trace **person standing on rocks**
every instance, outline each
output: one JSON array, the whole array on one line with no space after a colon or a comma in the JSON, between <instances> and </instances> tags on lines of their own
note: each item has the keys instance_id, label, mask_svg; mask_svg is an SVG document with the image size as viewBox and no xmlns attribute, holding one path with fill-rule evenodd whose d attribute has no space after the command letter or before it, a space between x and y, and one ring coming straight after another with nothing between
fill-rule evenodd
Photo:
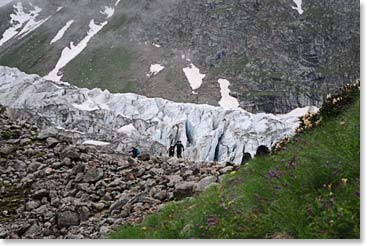
<instances>
[{"instance_id":1,"label":"person standing on rocks","mask_svg":"<svg viewBox=\"0 0 367 246\"><path fill-rule=\"evenodd\" d=\"M172 145L169 147L168 154L169 152L169 157L174 157L175 151L175 147L176 146Z\"/></svg>"},{"instance_id":2,"label":"person standing on rocks","mask_svg":"<svg viewBox=\"0 0 367 246\"><path fill-rule=\"evenodd\" d=\"M178 141L175 146L177 149L177 158L182 158L182 152L184 151L184 147L181 141Z\"/></svg>"}]
</instances>

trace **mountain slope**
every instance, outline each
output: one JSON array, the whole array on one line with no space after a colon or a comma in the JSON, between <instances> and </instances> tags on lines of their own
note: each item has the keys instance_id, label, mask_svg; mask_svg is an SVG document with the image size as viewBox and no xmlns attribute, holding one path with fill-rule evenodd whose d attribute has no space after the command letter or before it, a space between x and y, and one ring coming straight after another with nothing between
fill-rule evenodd
<instances>
[{"instance_id":1,"label":"mountain slope","mask_svg":"<svg viewBox=\"0 0 367 246\"><path fill-rule=\"evenodd\" d=\"M169 204L158 213L149 217L141 224L133 226L125 226L110 236L114 238L296 238L360 238L360 230L360 106L359 95L349 102L350 96L344 101L336 102L337 98L344 97L339 95L330 99L328 105L321 109L324 118L321 125L296 137L281 151L274 155L264 158L256 158L241 168L239 172L228 175L221 185L214 187L193 199L188 199L182 202ZM338 116L326 116L335 114L336 111Z\"/></svg>"},{"instance_id":2,"label":"mountain slope","mask_svg":"<svg viewBox=\"0 0 367 246\"><path fill-rule=\"evenodd\" d=\"M240 106L250 112L261 112L284 113L296 108L310 105L319 106L326 94L334 91L342 85L342 81L351 81L359 76L359 4L355 1L331 1L303 0L297 11L293 0L231 0L227 1L215 0L200 1L190 0L181 1L177 0L134 1L130 0L76 1L69 0L55 1L32 0L33 7L28 1L16 1L0 8L0 37L12 26L11 17L17 10L12 7L12 3L23 2L24 12L35 11L37 5L41 10L28 27L37 27L24 36L15 36L0 46L0 65L16 67L28 73L35 73L45 76L53 70L64 50L77 46L87 37L91 22L103 27L89 39L85 48L60 70L63 75L62 79L81 87L108 89L113 92L132 92L151 97L158 97L180 102L207 103L216 106L222 98L219 79L228 79L230 94L238 100ZM192 88L183 68L194 69L194 65L199 71L194 74L194 80L200 84L200 74L206 74L199 89ZM74 21L57 42L50 43L60 30L70 21ZM160 64L165 69L149 76L153 64ZM19 33L28 22L18 29ZM110 12L106 14L106 6Z\"/></svg>"}]
</instances>

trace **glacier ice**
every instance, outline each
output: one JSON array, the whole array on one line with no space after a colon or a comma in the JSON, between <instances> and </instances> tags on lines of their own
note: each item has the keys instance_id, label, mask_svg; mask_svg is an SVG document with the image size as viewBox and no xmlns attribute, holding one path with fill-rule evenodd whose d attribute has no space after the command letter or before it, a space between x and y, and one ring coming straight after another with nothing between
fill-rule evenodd
<instances>
[{"instance_id":1,"label":"glacier ice","mask_svg":"<svg viewBox=\"0 0 367 246\"><path fill-rule=\"evenodd\" d=\"M228 109L202 104L178 103L158 98L149 98L131 93L121 94L113 94L105 90L78 88L67 83L59 83L47 80L37 75L28 75L15 68L0 67L0 103L10 108L14 117L20 120L29 120L37 123L40 127L57 129L80 143L90 140L108 142L110 147L120 151L128 151L132 146L139 145L142 150L157 155L165 155L169 146L180 139L185 146L184 157L191 160L222 161L229 161L240 163L244 151L254 154L259 145L271 146L276 142L286 136L292 136L299 124L298 117L310 111L318 111L316 107L307 107L294 110L288 114L280 115L261 113L253 114L241 109Z\"/></svg>"}]
</instances>

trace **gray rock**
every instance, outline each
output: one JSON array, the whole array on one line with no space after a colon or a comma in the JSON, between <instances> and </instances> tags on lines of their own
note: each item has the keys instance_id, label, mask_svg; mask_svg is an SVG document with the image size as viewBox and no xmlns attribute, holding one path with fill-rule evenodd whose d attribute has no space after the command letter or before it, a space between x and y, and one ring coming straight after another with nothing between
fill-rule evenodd
<instances>
[{"instance_id":1,"label":"gray rock","mask_svg":"<svg viewBox=\"0 0 367 246\"><path fill-rule=\"evenodd\" d=\"M35 201L30 201L26 203L25 208L27 211L35 209L39 207L40 205L40 203Z\"/></svg>"},{"instance_id":2,"label":"gray rock","mask_svg":"<svg viewBox=\"0 0 367 246\"><path fill-rule=\"evenodd\" d=\"M92 168L87 171L87 172L83 177L83 181L86 182L95 182L103 178L104 173L102 169L100 168Z\"/></svg>"},{"instance_id":3,"label":"gray rock","mask_svg":"<svg viewBox=\"0 0 367 246\"><path fill-rule=\"evenodd\" d=\"M202 191L209 187L211 184L216 182L217 180L217 178L213 176L209 176L207 177L206 177L202 179L198 182L196 186L195 191Z\"/></svg>"},{"instance_id":4,"label":"gray rock","mask_svg":"<svg viewBox=\"0 0 367 246\"><path fill-rule=\"evenodd\" d=\"M42 165L42 163L34 161L34 162L31 163L27 168L29 172L34 172L38 170Z\"/></svg>"},{"instance_id":5,"label":"gray rock","mask_svg":"<svg viewBox=\"0 0 367 246\"><path fill-rule=\"evenodd\" d=\"M223 174L231 171L235 168L232 166L229 166L225 167L219 170L220 173Z\"/></svg>"},{"instance_id":6,"label":"gray rock","mask_svg":"<svg viewBox=\"0 0 367 246\"><path fill-rule=\"evenodd\" d=\"M189 196L190 196L194 193L195 183L193 182L182 182L175 185L174 197L178 198L179 199Z\"/></svg>"},{"instance_id":7,"label":"gray rock","mask_svg":"<svg viewBox=\"0 0 367 246\"><path fill-rule=\"evenodd\" d=\"M49 195L49 191L46 190L46 189L43 189L36 191L33 195L32 197L35 199L41 200L44 197L48 197Z\"/></svg>"},{"instance_id":8,"label":"gray rock","mask_svg":"<svg viewBox=\"0 0 367 246\"><path fill-rule=\"evenodd\" d=\"M78 213L70 211L63 211L65 212L61 212L57 213L57 224L59 228L66 227L66 228L72 226L78 226L80 223L80 219Z\"/></svg>"},{"instance_id":9,"label":"gray rock","mask_svg":"<svg viewBox=\"0 0 367 246\"><path fill-rule=\"evenodd\" d=\"M81 221L87 221L89 218L91 214L89 208L85 206L81 206L83 207L79 207L78 210L79 216Z\"/></svg>"},{"instance_id":10,"label":"gray rock","mask_svg":"<svg viewBox=\"0 0 367 246\"><path fill-rule=\"evenodd\" d=\"M114 210L119 210L129 202L130 198L130 196L126 195L122 195L121 197L110 206L109 211L112 212Z\"/></svg>"}]
</instances>

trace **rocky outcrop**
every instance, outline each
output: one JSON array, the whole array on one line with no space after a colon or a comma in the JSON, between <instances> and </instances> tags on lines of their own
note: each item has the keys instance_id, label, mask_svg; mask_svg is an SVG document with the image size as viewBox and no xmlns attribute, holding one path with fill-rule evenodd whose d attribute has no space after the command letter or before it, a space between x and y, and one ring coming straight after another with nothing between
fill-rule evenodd
<instances>
[{"instance_id":1,"label":"rocky outcrop","mask_svg":"<svg viewBox=\"0 0 367 246\"><path fill-rule=\"evenodd\" d=\"M124 224L140 222L146 215L158 210L167 202L190 196L206 188L228 171L237 170L240 166L229 163L192 162L183 160L153 157L148 161L133 160L126 156L116 153L105 153L91 146L73 145L70 139L58 135L41 133L33 125L20 121L14 122L1 112L0 122L0 238L46 238L50 239L61 238L79 239L84 238L104 238L113 230Z\"/></svg>"},{"instance_id":2,"label":"rocky outcrop","mask_svg":"<svg viewBox=\"0 0 367 246\"><path fill-rule=\"evenodd\" d=\"M180 139L185 146L184 158L192 160L241 162L243 153L248 152L254 155L259 145L264 145L270 147L280 139L294 134L295 130L299 125L298 117L309 111L317 111L316 107L308 107L301 109L297 109L285 115L277 115L261 113L257 114L252 114L241 109L227 110L214 106L176 103L157 98L148 98L134 94L114 94L98 89L91 90L78 88L65 83L58 83L47 81L36 75L27 75L14 68L0 67L0 103L10 108L13 119L26 120L36 123L40 128L70 137L77 143L86 143L126 153L133 146L139 145L145 153L161 156L165 156L169 146ZM66 149L65 153L70 159L74 159L73 149ZM51 145L53 140L48 140Z\"/></svg>"}]
</instances>

